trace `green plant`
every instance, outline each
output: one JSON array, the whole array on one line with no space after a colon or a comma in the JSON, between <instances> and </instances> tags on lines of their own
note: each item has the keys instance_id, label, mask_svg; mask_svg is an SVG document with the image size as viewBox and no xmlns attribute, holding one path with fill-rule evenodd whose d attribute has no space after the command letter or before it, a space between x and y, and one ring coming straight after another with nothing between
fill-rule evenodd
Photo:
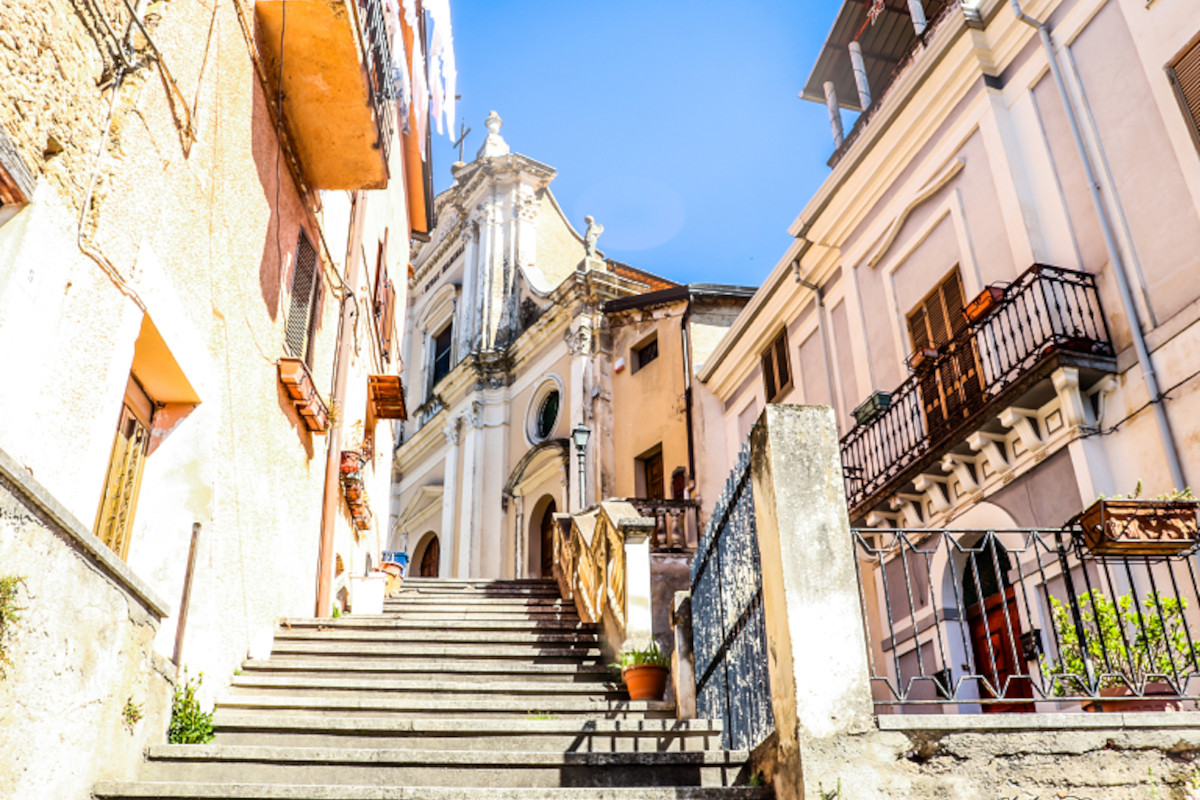
<instances>
[{"instance_id":1,"label":"green plant","mask_svg":"<svg viewBox=\"0 0 1200 800\"><path fill-rule=\"evenodd\" d=\"M527 718L533 720L552 720L557 718L556 715L548 711L532 711L527 712Z\"/></svg>"},{"instance_id":2,"label":"green plant","mask_svg":"<svg viewBox=\"0 0 1200 800\"><path fill-rule=\"evenodd\" d=\"M212 713L203 711L196 697L197 691L202 683L203 672L193 679L188 679L185 669L182 682L176 685L172 705L172 712L167 741L174 744L205 744L211 742L214 737L212 722Z\"/></svg>"},{"instance_id":3,"label":"green plant","mask_svg":"<svg viewBox=\"0 0 1200 800\"><path fill-rule=\"evenodd\" d=\"M823 785L819 784L819 790L822 800L836 800L842 797L842 789L840 779L839 777L835 788L829 792L824 791Z\"/></svg>"},{"instance_id":4,"label":"green plant","mask_svg":"<svg viewBox=\"0 0 1200 800\"><path fill-rule=\"evenodd\" d=\"M143 704L135 703L132 696L129 696L122 712L122 721L127 730L132 734L134 728L139 721L144 717Z\"/></svg>"},{"instance_id":5,"label":"green plant","mask_svg":"<svg viewBox=\"0 0 1200 800\"><path fill-rule=\"evenodd\" d=\"M1173 489L1170 491L1156 496L1154 499L1160 501L1182 501L1195 500L1196 496L1190 487L1186 487L1183 489ZM1097 501L1108 499L1109 500L1136 500L1140 498L1143 488L1142 480L1138 480L1133 491L1125 495L1114 495L1110 497L1101 494L1097 497Z\"/></svg>"},{"instance_id":6,"label":"green plant","mask_svg":"<svg viewBox=\"0 0 1200 800\"><path fill-rule=\"evenodd\" d=\"M765 779L763 771L758 771L750 776L748 783L748 785L756 787L765 785Z\"/></svg>"},{"instance_id":7,"label":"green plant","mask_svg":"<svg viewBox=\"0 0 1200 800\"><path fill-rule=\"evenodd\" d=\"M657 641L652 639L643 647L635 646L624 650L618 654L618 661L610 665L616 668L622 669L633 666L649 665L666 667L670 665L670 657L663 653Z\"/></svg>"},{"instance_id":8,"label":"green plant","mask_svg":"<svg viewBox=\"0 0 1200 800\"><path fill-rule=\"evenodd\" d=\"M12 665L6 646L6 639L12 628L21 618L20 612L25 608L17 604L18 587L25 584L22 576L8 575L0 577L0 679L6 678L6 668Z\"/></svg>"},{"instance_id":9,"label":"green plant","mask_svg":"<svg viewBox=\"0 0 1200 800\"><path fill-rule=\"evenodd\" d=\"M1184 618L1186 600L1153 593L1147 593L1139 610L1131 594L1122 595L1114 602L1098 589L1079 595L1078 606L1086 641L1082 646L1072 611L1054 596L1049 598L1059 645L1059 658L1053 661L1041 656L1042 672L1048 676L1079 676L1073 680L1053 677L1053 695L1064 696L1085 688L1080 681L1087 673L1084 658L1085 650L1095 673L1117 673L1136 686L1151 676L1173 675L1175 668L1190 672L1200 664L1194 645L1189 644ZM1110 674L1101 678L1099 686L1104 688L1126 685L1119 678Z\"/></svg>"},{"instance_id":10,"label":"green plant","mask_svg":"<svg viewBox=\"0 0 1200 800\"><path fill-rule=\"evenodd\" d=\"M334 618L340 618L341 614L341 610L338 606L334 606L332 610L331 617Z\"/></svg>"}]
</instances>

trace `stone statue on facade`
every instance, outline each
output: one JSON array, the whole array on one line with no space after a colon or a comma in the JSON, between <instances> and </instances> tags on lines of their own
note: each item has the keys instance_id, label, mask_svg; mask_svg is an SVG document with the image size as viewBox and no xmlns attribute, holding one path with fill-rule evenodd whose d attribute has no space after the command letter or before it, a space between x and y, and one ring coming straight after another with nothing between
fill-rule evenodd
<instances>
[{"instance_id":1,"label":"stone statue on facade","mask_svg":"<svg viewBox=\"0 0 1200 800\"><path fill-rule=\"evenodd\" d=\"M587 226L585 234L585 257L590 258L598 258L597 241L599 237L604 231L604 227L596 222L593 217L589 215L584 220Z\"/></svg>"}]
</instances>

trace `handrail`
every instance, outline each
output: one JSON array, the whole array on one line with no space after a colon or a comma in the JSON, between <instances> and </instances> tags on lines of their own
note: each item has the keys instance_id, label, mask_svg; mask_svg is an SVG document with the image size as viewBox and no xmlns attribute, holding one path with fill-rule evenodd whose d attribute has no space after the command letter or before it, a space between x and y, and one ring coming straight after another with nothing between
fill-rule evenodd
<instances>
[{"instance_id":1,"label":"handrail","mask_svg":"<svg viewBox=\"0 0 1200 800\"><path fill-rule=\"evenodd\" d=\"M622 646L625 641L647 639L652 635L650 605L649 553L655 526L655 519L641 516L631 503L623 501L605 501L578 515L556 514L553 535L554 573L562 598L573 601L580 617L585 623L602 623L604 635L611 645Z\"/></svg>"}]
</instances>

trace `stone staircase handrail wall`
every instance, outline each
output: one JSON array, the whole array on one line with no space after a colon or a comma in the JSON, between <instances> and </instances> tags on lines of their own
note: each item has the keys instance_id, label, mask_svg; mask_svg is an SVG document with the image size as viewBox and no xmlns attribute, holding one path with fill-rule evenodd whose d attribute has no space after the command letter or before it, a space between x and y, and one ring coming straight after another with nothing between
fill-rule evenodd
<instances>
[{"instance_id":1,"label":"stone staircase handrail wall","mask_svg":"<svg viewBox=\"0 0 1200 800\"><path fill-rule=\"evenodd\" d=\"M642 516L631 503L624 501L604 501L576 515L558 514L553 539L554 575L563 599L573 602L579 615L585 622L600 623L607 643L617 650L629 641L646 642L652 637L652 617L650 555L656 524L655 518Z\"/></svg>"}]
</instances>

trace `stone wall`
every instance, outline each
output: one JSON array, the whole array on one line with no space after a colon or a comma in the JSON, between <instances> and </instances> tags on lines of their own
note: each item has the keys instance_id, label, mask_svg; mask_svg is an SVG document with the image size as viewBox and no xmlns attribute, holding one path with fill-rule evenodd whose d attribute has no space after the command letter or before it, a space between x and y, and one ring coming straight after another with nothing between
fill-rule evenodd
<instances>
[{"instance_id":1,"label":"stone wall","mask_svg":"<svg viewBox=\"0 0 1200 800\"><path fill-rule=\"evenodd\" d=\"M173 666L153 651L153 643L166 608L158 598L38 484L0 450L0 576L23 577L18 593L21 619L2 635L10 663L0 686L0 796L68 800L88 798L94 781L133 777L146 746L164 742L170 714ZM125 722L125 708L130 703L140 708L141 720Z\"/></svg>"}]
</instances>

